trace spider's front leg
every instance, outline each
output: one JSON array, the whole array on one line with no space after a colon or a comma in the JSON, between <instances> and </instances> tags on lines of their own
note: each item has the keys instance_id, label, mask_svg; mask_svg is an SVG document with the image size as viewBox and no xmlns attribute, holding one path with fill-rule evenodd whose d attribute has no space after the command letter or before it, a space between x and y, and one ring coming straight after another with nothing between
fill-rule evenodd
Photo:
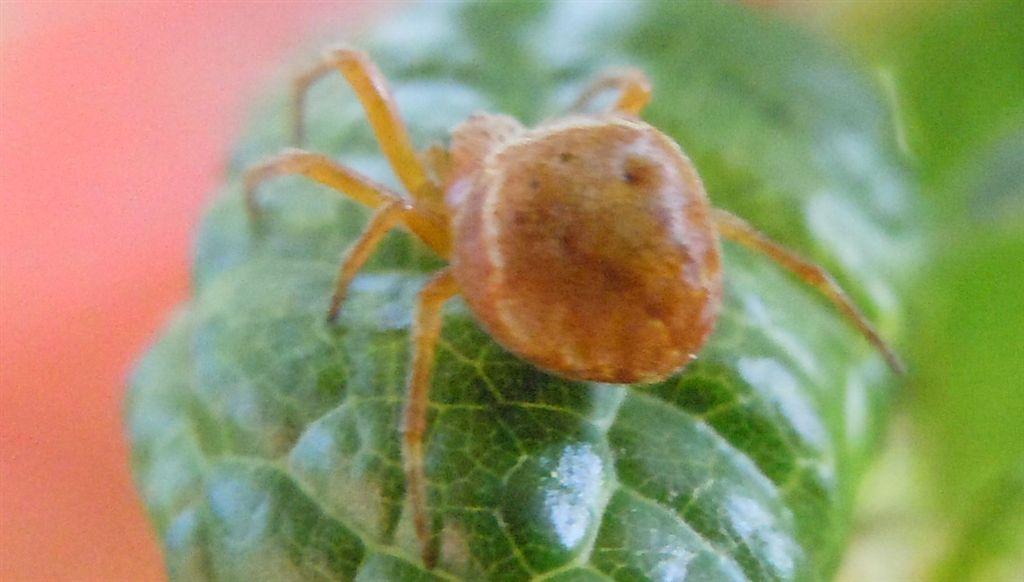
<instances>
[{"instance_id":1,"label":"spider's front leg","mask_svg":"<svg viewBox=\"0 0 1024 582\"><path fill-rule=\"evenodd\" d=\"M447 258L451 244L447 213L441 188L431 177L424 162L414 149L406 126L401 118L385 77L365 53L353 49L342 48L328 51L320 63L298 76L295 81L293 99L293 129L298 142L303 138L303 119L306 97L311 86L329 72L340 71L352 87L363 106L370 124L385 155L399 179L412 197L411 204L417 212L406 222L412 231L442 257Z\"/></svg>"},{"instance_id":2,"label":"spider's front leg","mask_svg":"<svg viewBox=\"0 0 1024 582\"><path fill-rule=\"evenodd\" d=\"M298 150L289 150L247 171L244 177L245 203L251 221L255 226L263 217L256 197L256 190L259 185L271 178L284 175L301 175L327 186L371 208L377 210L359 237L349 248L342 262L328 314L328 321L335 321L352 280L387 233L398 224L407 224L411 230L429 228L424 224L424 219L397 194L343 165L337 163L320 154Z\"/></svg>"},{"instance_id":3,"label":"spider's front leg","mask_svg":"<svg viewBox=\"0 0 1024 582\"><path fill-rule=\"evenodd\" d=\"M361 235L350 248L343 263L329 313L331 321L336 318L349 283L387 233L398 224L404 225L441 256L447 256L450 243L447 225L442 219L431 213L422 211L402 198L399 194L351 169L320 154L293 148L248 170L244 176L245 202L252 223L257 225L263 216L256 197L257 187L268 179L285 175L301 175L331 188L377 211Z\"/></svg>"},{"instance_id":4,"label":"spider's front leg","mask_svg":"<svg viewBox=\"0 0 1024 582\"><path fill-rule=\"evenodd\" d=\"M296 149L289 149L276 156L247 170L243 178L245 203L246 209L253 224L258 224L263 216L256 197L256 192L259 185L274 177L289 175L301 175L335 190L374 210L388 203L402 203L402 197L384 186L341 164L335 162L322 154Z\"/></svg>"},{"instance_id":5,"label":"spider's front leg","mask_svg":"<svg viewBox=\"0 0 1024 582\"><path fill-rule=\"evenodd\" d=\"M437 546L432 540L432 533L427 506L427 494L424 455L424 439L426 434L429 394L437 344L442 327L442 308L447 301L458 293L458 285L447 267L435 275L420 291L413 335L413 355L411 371L409 376L402 431L403 435L403 458L407 491L413 513L414 526L423 561L430 569L435 565L437 558Z\"/></svg>"},{"instance_id":6,"label":"spider's front leg","mask_svg":"<svg viewBox=\"0 0 1024 582\"><path fill-rule=\"evenodd\" d=\"M430 181L424 166L412 145L407 129L398 112L396 104L384 76L370 58L363 52L347 48L339 48L327 52L321 62L298 76L295 81L293 91L293 132L297 145L304 139L304 113L306 96L311 86L329 72L337 70L343 75L352 87L364 108L369 122L385 155L404 186L415 199L424 195L426 190L437 189Z\"/></svg>"},{"instance_id":7,"label":"spider's front leg","mask_svg":"<svg viewBox=\"0 0 1024 582\"><path fill-rule=\"evenodd\" d=\"M415 151L384 77L365 53L350 49L337 49L327 53L320 63L298 77L294 86L293 121L296 141L303 140L303 118L306 96L310 87L327 73L338 69L347 80L365 109L369 122L387 159L412 199L403 204L397 196L387 195L363 203L379 209L363 234L351 247L339 274L338 283L330 314L336 315L348 284L387 231L401 222L442 257L447 259L451 245L450 227L441 189L431 178L424 163ZM449 269L443 269L420 291L413 334L413 357L404 412L402 450L407 491L422 559L428 567L433 567L437 559L437 546L433 541L428 512L424 452L430 384L436 349L441 330L443 305L459 291ZM426 156L435 175L445 174L446 151L433 150ZM327 166L317 163L317 171L298 171L313 179L326 183L322 178ZM354 184L361 194L365 194L364 184ZM333 186L338 187L340 180L334 180Z\"/></svg>"}]
</instances>

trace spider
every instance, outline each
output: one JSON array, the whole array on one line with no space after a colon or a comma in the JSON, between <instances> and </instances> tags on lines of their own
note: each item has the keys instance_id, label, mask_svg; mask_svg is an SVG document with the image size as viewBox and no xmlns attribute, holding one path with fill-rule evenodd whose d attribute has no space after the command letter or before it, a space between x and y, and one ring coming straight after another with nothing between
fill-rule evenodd
<instances>
[{"instance_id":1,"label":"spider","mask_svg":"<svg viewBox=\"0 0 1024 582\"><path fill-rule=\"evenodd\" d=\"M424 452L429 390L445 302L460 294L483 327L500 345L540 368L568 379L623 384L656 382L682 370L696 356L715 326L722 300L720 237L731 239L770 258L819 291L866 337L898 374L904 366L827 271L773 241L740 218L711 206L694 165L671 138L638 117L651 98L651 84L640 70L628 69L599 76L581 95L568 114L528 128L507 115L475 114L452 130L448 149L437 146L417 154L384 77L367 54L347 47L328 51L321 62L296 78L294 89L294 139L302 143L304 98L309 88L328 72L340 71L356 92L383 152L409 196L402 195L320 154L293 148L251 169L244 175L246 207L254 224L260 217L255 188L271 177L296 173L332 188L376 211L343 259L327 318L335 322L353 279L385 234L401 225L448 262L419 292L412 336L412 359L401 431L403 466L422 560L431 568L438 558L428 520ZM616 103L601 113L581 113L605 91L617 91Z\"/></svg>"}]
</instances>

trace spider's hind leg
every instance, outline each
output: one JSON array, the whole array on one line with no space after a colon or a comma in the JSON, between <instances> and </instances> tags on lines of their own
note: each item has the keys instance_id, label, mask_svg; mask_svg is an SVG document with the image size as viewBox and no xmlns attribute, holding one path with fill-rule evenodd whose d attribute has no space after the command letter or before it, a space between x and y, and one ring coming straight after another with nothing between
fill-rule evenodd
<instances>
[{"instance_id":1,"label":"spider's hind leg","mask_svg":"<svg viewBox=\"0 0 1024 582\"><path fill-rule=\"evenodd\" d=\"M730 239L764 255L791 272L807 284L813 286L829 300L849 322L853 324L860 332L882 355L892 370L901 375L905 374L905 365L899 357L882 338L852 300L827 271L818 265L801 258L795 253L772 240L739 217L720 209L713 209L712 215L721 236Z\"/></svg>"},{"instance_id":2,"label":"spider's hind leg","mask_svg":"<svg viewBox=\"0 0 1024 582\"><path fill-rule=\"evenodd\" d=\"M649 102L651 98L652 90L651 82L643 72L638 69L626 69L609 71L590 82L570 108L569 112L576 113L583 112L595 99L608 90L618 90L619 94L615 103L611 108L610 112L626 113L634 115L639 115Z\"/></svg>"}]
</instances>

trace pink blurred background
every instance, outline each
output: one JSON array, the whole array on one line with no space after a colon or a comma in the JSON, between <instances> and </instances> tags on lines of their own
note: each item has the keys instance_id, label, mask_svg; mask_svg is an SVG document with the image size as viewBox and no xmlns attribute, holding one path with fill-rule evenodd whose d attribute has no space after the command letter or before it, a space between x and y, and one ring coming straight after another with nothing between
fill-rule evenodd
<instances>
[{"instance_id":1,"label":"pink blurred background","mask_svg":"<svg viewBox=\"0 0 1024 582\"><path fill-rule=\"evenodd\" d=\"M59 581L164 580L160 550L131 482L121 411L126 372L175 304L186 296L191 238L203 204L213 190L251 96L311 33L341 32L367 18L373 3L344 1L231 2L21 1L0 0L0 579L6 582Z\"/></svg>"}]
</instances>

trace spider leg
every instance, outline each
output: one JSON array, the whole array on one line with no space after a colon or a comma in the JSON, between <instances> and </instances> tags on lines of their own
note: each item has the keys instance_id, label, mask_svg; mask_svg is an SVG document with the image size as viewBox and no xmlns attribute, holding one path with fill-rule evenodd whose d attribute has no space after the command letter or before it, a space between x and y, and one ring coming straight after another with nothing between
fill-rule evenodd
<instances>
[{"instance_id":1,"label":"spider leg","mask_svg":"<svg viewBox=\"0 0 1024 582\"><path fill-rule=\"evenodd\" d=\"M273 158L247 170L244 176L245 198L246 208L251 220L255 223L261 219L262 213L256 198L256 190L259 185L273 177L288 175L301 175L340 192L370 208L377 208L389 202L402 202L402 197L398 194L347 167L337 163L322 154L295 149L288 149Z\"/></svg>"},{"instance_id":2,"label":"spider leg","mask_svg":"<svg viewBox=\"0 0 1024 582\"><path fill-rule=\"evenodd\" d=\"M443 258L448 256L450 245L449 229L444 218L410 205L397 193L359 173L320 154L296 149L290 149L267 161L248 170L244 178L246 208L252 222L257 225L263 215L256 199L256 188L271 177L287 175L301 175L338 191L372 209L376 209L387 204L394 204L402 208L400 215L401 222Z\"/></svg>"},{"instance_id":3,"label":"spider leg","mask_svg":"<svg viewBox=\"0 0 1024 582\"><path fill-rule=\"evenodd\" d=\"M410 211L401 204L394 201L389 201L377 209L358 239L349 247L341 264L334 293L328 313L328 321L332 323L336 321L350 285L355 276L362 268L372 253L388 233L405 218L404 214Z\"/></svg>"},{"instance_id":4,"label":"spider leg","mask_svg":"<svg viewBox=\"0 0 1024 582\"><path fill-rule=\"evenodd\" d=\"M246 209L253 224L258 224L263 215L256 198L256 188L270 178L286 175L301 175L327 186L376 211L359 238L350 246L341 265L335 290L328 313L329 321L336 320L350 283L386 234L398 224L403 224L444 257L449 245L447 228L432 215L420 212L409 204L396 193L343 165L339 164L320 154L298 150L289 150L248 170L244 177L245 199Z\"/></svg>"},{"instance_id":5,"label":"spider leg","mask_svg":"<svg viewBox=\"0 0 1024 582\"><path fill-rule=\"evenodd\" d=\"M297 144L304 139L303 118L306 94L312 85L330 71L339 70L350 84L365 109L368 119L382 149L405 188L416 198L423 196L426 190L437 189L429 180L427 173L412 145L406 126L398 114L397 107L385 78L370 58L363 52L347 48L340 48L329 51L321 62L297 77L293 87L293 134Z\"/></svg>"},{"instance_id":6,"label":"spider leg","mask_svg":"<svg viewBox=\"0 0 1024 582\"><path fill-rule=\"evenodd\" d=\"M823 294L866 338L882 355L888 364L897 374L904 375L907 370L898 355L885 342L867 319L829 273L821 267L802 258L793 252L770 239L741 218L720 209L713 209L713 218L721 235L765 255Z\"/></svg>"},{"instance_id":7,"label":"spider leg","mask_svg":"<svg viewBox=\"0 0 1024 582\"><path fill-rule=\"evenodd\" d=\"M644 73L638 69L629 68L615 71L610 71L594 79L581 94L569 109L570 112L582 112L593 100L604 92L613 89L621 92L616 102L611 108L612 112L626 113L638 116L651 99L652 87L650 81Z\"/></svg>"},{"instance_id":8,"label":"spider leg","mask_svg":"<svg viewBox=\"0 0 1024 582\"><path fill-rule=\"evenodd\" d=\"M437 547L432 542L432 535L427 508L427 496L424 460L424 438L427 426L427 411L432 370L435 363L435 352L441 329L443 305L459 291L450 269L446 268L435 275L420 291L413 335L413 355L411 371L409 376L402 431L403 435L403 455L407 492L411 503L416 534L420 545L421 558L428 567L433 567L437 559Z\"/></svg>"},{"instance_id":9,"label":"spider leg","mask_svg":"<svg viewBox=\"0 0 1024 582\"><path fill-rule=\"evenodd\" d=\"M311 87L325 75L335 70L331 63L324 61L301 72L295 77L292 83L291 130L292 134L291 139L292 146L304 147L306 138L304 121L306 106L306 98Z\"/></svg>"}]
</instances>

